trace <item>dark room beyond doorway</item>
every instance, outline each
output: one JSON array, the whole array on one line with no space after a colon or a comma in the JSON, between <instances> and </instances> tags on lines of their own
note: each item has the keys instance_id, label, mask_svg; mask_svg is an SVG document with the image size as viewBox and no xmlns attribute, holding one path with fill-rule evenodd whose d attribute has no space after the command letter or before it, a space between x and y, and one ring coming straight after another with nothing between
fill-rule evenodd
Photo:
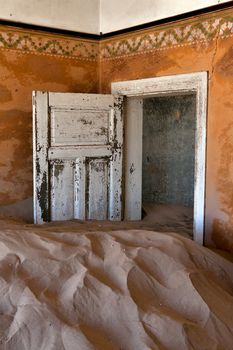
<instances>
[{"instance_id":1,"label":"dark room beyond doorway","mask_svg":"<svg viewBox=\"0 0 233 350\"><path fill-rule=\"evenodd\" d=\"M182 231L192 236L193 226L194 182L195 150L196 105L196 98L195 94L167 96L145 98L143 101L143 153L142 176L142 193L143 211L145 219L153 216L153 220L160 226L166 226L169 230L178 231Z\"/></svg>"}]
</instances>

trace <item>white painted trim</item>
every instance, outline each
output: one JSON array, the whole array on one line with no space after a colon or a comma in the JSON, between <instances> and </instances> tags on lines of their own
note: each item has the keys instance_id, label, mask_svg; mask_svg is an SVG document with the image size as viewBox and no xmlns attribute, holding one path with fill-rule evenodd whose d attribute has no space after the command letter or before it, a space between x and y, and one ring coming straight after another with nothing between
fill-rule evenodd
<instances>
[{"instance_id":1,"label":"white painted trim","mask_svg":"<svg viewBox=\"0 0 233 350\"><path fill-rule=\"evenodd\" d=\"M34 224L41 224L48 221L48 205L49 183L49 172L47 155L48 141L48 92L33 91L33 158L33 190L34 212ZM38 120L40 125L38 127Z\"/></svg>"},{"instance_id":2,"label":"white painted trim","mask_svg":"<svg viewBox=\"0 0 233 350\"><path fill-rule=\"evenodd\" d=\"M125 187L124 185L125 193L125 220L141 220L142 206L142 145L143 123L143 98L139 97L130 97L127 101L125 128L125 151L124 153L125 159L124 163L125 167Z\"/></svg>"},{"instance_id":3,"label":"white painted trim","mask_svg":"<svg viewBox=\"0 0 233 350\"><path fill-rule=\"evenodd\" d=\"M206 131L207 109L207 83L208 79L207 72L194 73L168 76L112 83L112 94L119 94L128 97L126 103L126 111L130 112L133 111L132 102L129 109L129 97L149 97L161 95L171 95L192 92L196 94L196 125L195 148L195 168L194 191L194 222L193 231L194 241L195 241L202 245L204 238L204 222L205 200L205 175L206 153ZM139 132L126 141L128 144L137 142L142 136L141 132L138 128ZM126 149L126 158L131 156ZM141 164L141 160L138 156L138 165ZM132 198L126 197L126 203ZM128 117L126 112L126 127ZM124 215L129 218L127 211ZM129 132L126 129L126 136ZM129 168L124 171L129 171ZM133 148L133 144L130 147ZM126 188L128 185L126 182ZM130 163L129 159L127 162ZM141 103L141 108L143 107Z\"/></svg>"}]
</instances>

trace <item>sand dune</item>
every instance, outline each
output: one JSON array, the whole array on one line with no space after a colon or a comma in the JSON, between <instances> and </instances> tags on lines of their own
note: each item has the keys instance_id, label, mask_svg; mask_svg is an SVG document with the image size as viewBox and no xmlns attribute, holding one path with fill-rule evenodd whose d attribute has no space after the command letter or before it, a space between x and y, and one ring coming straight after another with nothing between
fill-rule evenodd
<instances>
[{"instance_id":1,"label":"sand dune","mask_svg":"<svg viewBox=\"0 0 233 350\"><path fill-rule=\"evenodd\" d=\"M105 232L69 232L69 226L40 227L2 224L0 235L0 349L15 350L142 350L168 349L175 350L195 349L202 350L233 350L233 264L224 258L184 237L178 235L139 230L132 230Z\"/></svg>"}]
</instances>

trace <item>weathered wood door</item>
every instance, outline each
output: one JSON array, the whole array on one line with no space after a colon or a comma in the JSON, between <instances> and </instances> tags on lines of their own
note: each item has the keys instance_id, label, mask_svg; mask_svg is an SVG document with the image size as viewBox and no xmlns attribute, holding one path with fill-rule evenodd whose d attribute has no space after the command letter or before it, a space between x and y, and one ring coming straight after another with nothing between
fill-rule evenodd
<instances>
[{"instance_id":1,"label":"weathered wood door","mask_svg":"<svg viewBox=\"0 0 233 350\"><path fill-rule=\"evenodd\" d=\"M62 93L33 92L33 128L34 200L34 223L41 223L49 221L74 219L121 220L122 210L122 144L123 140L122 111L123 97L110 95Z\"/></svg>"}]
</instances>

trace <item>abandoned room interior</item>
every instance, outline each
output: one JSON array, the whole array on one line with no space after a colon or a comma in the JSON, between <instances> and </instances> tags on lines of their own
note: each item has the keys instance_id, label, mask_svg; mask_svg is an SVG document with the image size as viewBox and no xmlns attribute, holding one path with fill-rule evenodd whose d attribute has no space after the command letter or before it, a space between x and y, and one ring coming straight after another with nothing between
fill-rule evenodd
<instances>
[{"instance_id":1,"label":"abandoned room interior","mask_svg":"<svg viewBox=\"0 0 233 350\"><path fill-rule=\"evenodd\" d=\"M117 0L0 0L0 258L0 350L233 350L233 72L233 2L221 0Z\"/></svg>"}]
</instances>

